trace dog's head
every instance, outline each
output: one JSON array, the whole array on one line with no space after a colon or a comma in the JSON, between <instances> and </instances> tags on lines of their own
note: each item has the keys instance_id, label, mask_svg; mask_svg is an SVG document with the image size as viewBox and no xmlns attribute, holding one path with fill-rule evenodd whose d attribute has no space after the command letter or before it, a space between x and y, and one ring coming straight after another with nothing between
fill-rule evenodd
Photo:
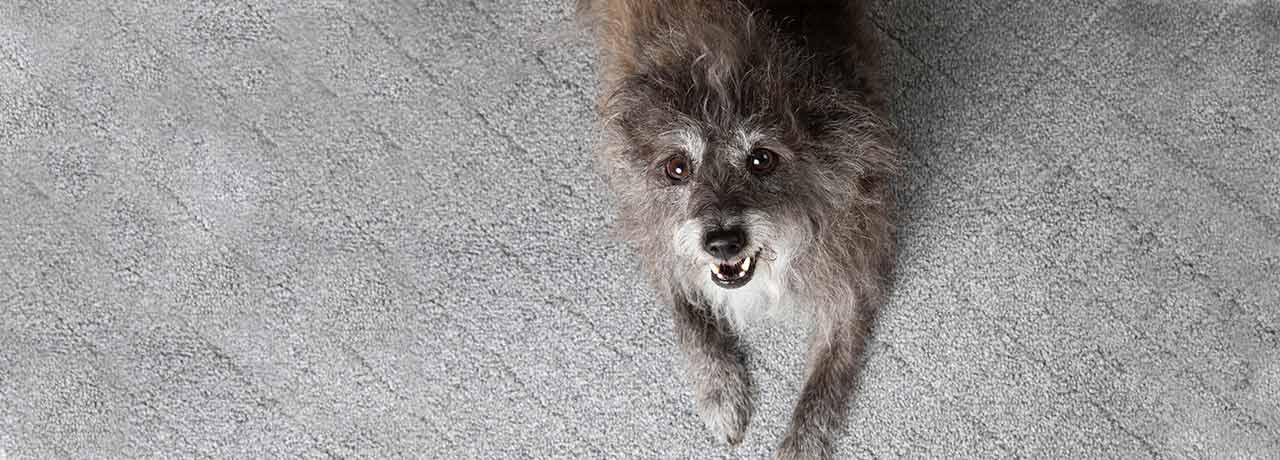
<instances>
[{"instance_id":1,"label":"dog's head","mask_svg":"<svg viewBox=\"0 0 1280 460\"><path fill-rule=\"evenodd\" d=\"M621 209L623 228L659 271L674 268L682 286L700 288L707 280L725 291L748 285L762 269L772 277L782 276L799 255L813 250L825 231L857 231L857 209L875 196L865 188L893 171L892 155L887 151L889 126L876 112L867 108L858 75L840 56L821 56L796 45L769 17L732 2L636 2L626 14L604 22L601 110L608 136L602 160ZM640 6L660 3L667 5L665 10Z\"/></svg>"}]
</instances>

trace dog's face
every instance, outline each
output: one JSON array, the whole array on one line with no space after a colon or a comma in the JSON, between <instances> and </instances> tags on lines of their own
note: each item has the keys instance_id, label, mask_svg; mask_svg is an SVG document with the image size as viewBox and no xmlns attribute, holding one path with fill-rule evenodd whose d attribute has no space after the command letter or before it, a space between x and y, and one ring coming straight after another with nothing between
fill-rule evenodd
<instances>
[{"instance_id":1,"label":"dog's face","mask_svg":"<svg viewBox=\"0 0 1280 460\"><path fill-rule=\"evenodd\" d=\"M722 290L746 286L763 264L774 273L780 261L785 263L810 232L803 220L803 210L813 206L804 200L803 181L797 181L810 166L796 157L796 153L767 129L748 125L745 118L729 129L720 129L686 119L677 126L663 132L657 137L668 139L660 151L653 151L647 158L652 164L645 192L655 199L655 213L649 216L666 220L665 228L670 230L671 254L678 259L677 265L693 272L689 277L701 276Z\"/></svg>"},{"instance_id":2,"label":"dog's face","mask_svg":"<svg viewBox=\"0 0 1280 460\"><path fill-rule=\"evenodd\" d=\"M686 31L668 39L656 37L642 55L628 56L626 62L606 71L606 96L602 109L609 137L604 160L611 185L621 207L624 229L657 271L671 273L673 285L704 296L765 283L780 284L795 258L810 250L823 232L846 224L847 215L864 195L860 178L878 173L874 155L861 155L859 151L876 149L888 127L863 106L851 83L776 33L761 32L761 24L744 23L739 27Z\"/></svg>"}]
</instances>

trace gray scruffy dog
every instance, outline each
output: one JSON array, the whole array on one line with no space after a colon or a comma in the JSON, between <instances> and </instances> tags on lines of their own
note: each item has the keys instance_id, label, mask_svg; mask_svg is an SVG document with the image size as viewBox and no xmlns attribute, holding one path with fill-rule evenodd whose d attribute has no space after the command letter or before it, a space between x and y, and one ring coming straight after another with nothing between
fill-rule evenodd
<instances>
[{"instance_id":1,"label":"gray scruffy dog","mask_svg":"<svg viewBox=\"0 0 1280 460\"><path fill-rule=\"evenodd\" d=\"M733 446L741 442L753 411L749 378L734 331L745 320L759 315L807 318L813 325L806 381L777 454L779 458L830 458L833 454L833 439L843 425L873 313L886 300L893 255L890 180L898 165L885 99L877 74L877 52L859 0L578 0L579 15L593 31L600 50L601 96L598 105L606 136L597 159L618 202L620 230L646 262L654 286L672 307L676 332L695 389L697 410L711 433Z\"/></svg>"}]
</instances>

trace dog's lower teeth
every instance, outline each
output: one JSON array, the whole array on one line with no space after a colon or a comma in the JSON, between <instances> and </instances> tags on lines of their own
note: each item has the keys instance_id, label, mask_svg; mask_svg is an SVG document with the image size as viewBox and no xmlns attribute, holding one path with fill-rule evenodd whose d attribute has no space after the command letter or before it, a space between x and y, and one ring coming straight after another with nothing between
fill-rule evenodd
<instances>
[{"instance_id":1,"label":"dog's lower teeth","mask_svg":"<svg viewBox=\"0 0 1280 460\"><path fill-rule=\"evenodd\" d=\"M715 263L710 264L713 276L717 279L723 281L732 281L745 278L751 269L753 261L751 257L746 257L736 264L726 265Z\"/></svg>"}]
</instances>

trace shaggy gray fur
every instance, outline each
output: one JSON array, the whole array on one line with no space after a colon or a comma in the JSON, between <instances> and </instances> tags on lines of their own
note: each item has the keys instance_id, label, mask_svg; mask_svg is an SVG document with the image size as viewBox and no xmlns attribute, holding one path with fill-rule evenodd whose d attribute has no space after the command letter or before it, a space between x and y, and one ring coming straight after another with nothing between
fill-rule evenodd
<instances>
[{"instance_id":1,"label":"shaggy gray fur","mask_svg":"<svg viewBox=\"0 0 1280 460\"><path fill-rule=\"evenodd\" d=\"M0 458L123 457L766 458L785 432L804 370L804 329L761 323L744 336L758 392L749 434L736 452L717 444L698 420L666 309L657 303L633 254L607 234L614 208L589 166L595 73L590 43L576 29L568 0L416 2L0 2ZM839 453L851 457L1267 457L1280 449L1280 143L1280 11L1275 1L1159 1L901 0L876 6L895 121L901 131L906 176L896 184L900 211L895 293L879 317Z\"/></svg>"},{"instance_id":2,"label":"shaggy gray fur","mask_svg":"<svg viewBox=\"0 0 1280 460\"><path fill-rule=\"evenodd\" d=\"M601 78L599 110L604 133L597 161L619 206L619 230L643 259L659 297L673 310L675 335L685 356L699 414L713 436L733 446L743 441L753 409L751 381L738 339L748 316L806 320L811 325L805 382L776 457L787 459L831 458L861 366L861 358L874 314L887 300L893 258L892 197L888 182L897 174L898 154L882 89L875 36L860 0L705 2L638 0L581 0L578 12L599 43ZM747 281L716 284L723 271Z\"/></svg>"}]
</instances>

